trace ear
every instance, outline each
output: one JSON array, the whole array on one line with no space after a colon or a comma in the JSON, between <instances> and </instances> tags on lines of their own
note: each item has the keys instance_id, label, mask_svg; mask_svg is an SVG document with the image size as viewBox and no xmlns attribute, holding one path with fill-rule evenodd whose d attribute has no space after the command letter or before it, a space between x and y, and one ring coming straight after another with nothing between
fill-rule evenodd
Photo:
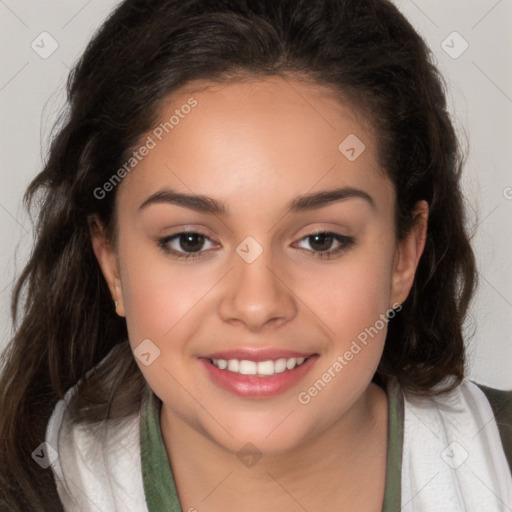
<instances>
[{"instance_id":1,"label":"ear","mask_svg":"<svg viewBox=\"0 0 512 512\"><path fill-rule=\"evenodd\" d=\"M117 257L114 249L103 225L97 215L93 215L89 220L89 224L92 244L94 252L111 293L115 305L116 311L119 316L124 316L124 307L119 268Z\"/></svg>"},{"instance_id":2,"label":"ear","mask_svg":"<svg viewBox=\"0 0 512 512\"><path fill-rule=\"evenodd\" d=\"M392 272L391 295L391 303L394 305L403 303L407 298L412 287L416 270L425 246L428 220L429 208L428 203L423 200L416 203L413 215L413 225L407 237L403 240L398 242L397 249Z\"/></svg>"}]
</instances>

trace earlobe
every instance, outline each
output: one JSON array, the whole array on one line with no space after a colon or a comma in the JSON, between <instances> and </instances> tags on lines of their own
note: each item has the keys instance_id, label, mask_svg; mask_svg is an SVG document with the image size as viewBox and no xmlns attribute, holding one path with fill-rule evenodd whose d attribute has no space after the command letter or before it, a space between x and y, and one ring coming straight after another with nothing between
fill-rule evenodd
<instances>
[{"instance_id":1,"label":"earlobe","mask_svg":"<svg viewBox=\"0 0 512 512\"><path fill-rule=\"evenodd\" d=\"M429 207L427 202L423 200L417 203L413 213L414 223L408 236L403 240L398 243L394 262L391 289L391 303L403 303L408 296L414 282L414 278L419 261L425 247L427 231Z\"/></svg>"},{"instance_id":2,"label":"earlobe","mask_svg":"<svg viewBox=\"0 0 512 512\"><path fill-rule=\"evenodd\" d=\"M112 299L115 305L116 312L120 316L124 316L124 307L118 261L115 251L100 219L95 215L89 219L90 234L93 250L107 284L111 293Z\"/></svg>"}]
</instances>

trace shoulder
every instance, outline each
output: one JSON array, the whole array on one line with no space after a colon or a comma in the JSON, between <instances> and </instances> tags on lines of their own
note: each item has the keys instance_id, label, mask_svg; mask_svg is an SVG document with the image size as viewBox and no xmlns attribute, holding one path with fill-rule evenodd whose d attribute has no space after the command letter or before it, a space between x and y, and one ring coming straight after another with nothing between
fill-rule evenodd
<instances>
[{"instance_id":1,"label":"shoulder","mask_svg":"<svg viewBox=\"0 0 512 512\"><path fill-rule=\"evenodd\" d=\"M47 426L46 439L49 463L53 471L59 496L65 509L70 512L96 510L98 506L103 510L121 510L142 512L147 510L144 497L140 457L140 413L115 422L105 421L92 424L73 422L67 408L70 395L75 391L70 389L64 398L56 404Z\"/></svg>"},{"instance_id":2,"label":"shoulder","mask_svg":"<svg viewBox=\"0 0 512 512\"><path fill-rule=\"evenodd\" d=\"M404 407L402 469L402 484L404 512L419 510L439 511L446 510L446 503L450 503L453 510L465 510L464 504L471 502L479 506L474 510L501 510L503 502L512 507L512 477L507 458L510 458L510 392L484 389L467 378L462 383L451 390L425 397L403 392ZM447 384L443 383L439 387L439 391Z\"/></svg>"},{"instance_id":3,"label":"shoulder","mask_svg":"<svg viewBox=\"0 0 512 512\"><path fill-rule=\"evenodd\" d=\"M465 404L469 411L475 418L475 422L480 425L481 430L486 430L490 436L493 430L498 432L498 436L505 454L509 468L512 473L512 390L503 390L497 389L466 379L455 391L454 395L459 398L460 401ZM441 395L437 401L441 404L450 404L450 399Z\"/></svg>"},{"instance_id":4,"label":"shoulder","mask_svg":"<svg viewBox=\"0 0 512 512\"><path fill-rule=\"evenodd\" d=\"M499 433L499 437L502 441L504 450L510 462L512 455L512 390L501 390L493 388L465 379L461 384L452 390L429 397L417 397L406 394L404 400L411 411L421 416L424 412L431 411L427 415L435 417L449 425L454 424L461 428L472 424L474 428L478 427L478 433L484 433L491 435L495 426L495 433Z\"/></svg>"},{"instance_id":5,"label":"shoulder","mask_svg":"<svg viewBox=\"0 0 512 512\"><path fill-rule=\"evenodd\" d=\"M404 393L404 399L408 406L413 408L434 409L440 413L445 415L468 414L472 416L478 415L487 412L491 412L494 419L501 426L508 427L512 427L512 390L501 390L485 386L468 379L465 379L462 383L450 391L443 392L427 397ZM439 385L439 389L442 389L444 383Z\"/></svg>"},{"instance_id":6,"label":"shoulder","mask_svg":"<svg viewBox=\"0 0 512 512\"><path fill-rule=\"evenodd\" d=\"M475 385L483 392L490 404L494 412L498 422L509 427L512 426L512 390L503 390L497 389L481 384L474 382Z\"/></svg>"},{"instance_id":7,"label":"shoulder","mask_svg":"<svg viewBox=\"0 0 512 512\"><path fill-rule=\"evenodd\" d=\"M482 391L490 405L493 412L496 423L499 430L500 436L510 469L512 470L512 390L502 390L489 387L482 384L474 383Z\"/></svg>"}]
</instances>

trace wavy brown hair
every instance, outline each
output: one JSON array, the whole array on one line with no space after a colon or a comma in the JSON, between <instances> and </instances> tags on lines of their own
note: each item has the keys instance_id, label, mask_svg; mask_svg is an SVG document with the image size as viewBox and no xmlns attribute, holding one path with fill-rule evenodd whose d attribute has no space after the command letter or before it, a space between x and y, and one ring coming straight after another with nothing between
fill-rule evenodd
<instances>
[{"instance_id":1,"label":"wavy brown hair","mask_svg":"<svg viewBox=\"0 0 512 512\"><path fill-rule=\"evenodd\" d=\"M119 169L142 135L154 126L162 103L172 91L195 80L224 82L272 75L307 80L326 86L359 109L377 130L380 164L396 188L396 239L406 238L414 222L412 211L417 200L427 200L430 210L426 246L419 263L413 287L399 314L389 322L386 346L375 378L383 382L395 375L406 390L429 394L445 378L452 375L454 387L464 376L464 343L462 326L476 283L475 259L470 244L459 181L463 158L446 105L444 83L423 40L391 2L382 0L124 0L99 29L70 74L67 87L68 103L52 140L44 168L28 187L25 198L28 208L37 206L36 239L32 254L16 284L11 302L15 333L3 355L0 388L0 508L15 511L62 511L50 469L43 470L31 459L31 453L44 440L47 422L56 403L72 385L80 384L69 408L75 422L86 422L123 417L138 410L147 385L130 351L125 320L117 315L91 245L91 220L95 214L112 234L115 227L115 191L99 201L93 193Z\"/></svg>"}]
</instances>

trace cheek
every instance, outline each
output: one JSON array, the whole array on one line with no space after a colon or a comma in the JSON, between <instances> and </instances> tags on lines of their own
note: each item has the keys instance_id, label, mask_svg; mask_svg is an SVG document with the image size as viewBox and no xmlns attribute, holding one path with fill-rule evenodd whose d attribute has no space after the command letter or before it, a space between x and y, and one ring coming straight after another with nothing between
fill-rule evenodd
<instances>
[{"instance_id":1,"label":"cheek","mask_svg":"<svg viewBox=\"0 0 512 512\"><path fill-rule=\"evenodd\" d=\"M149 385L159 396L186 410L186 397L183 397L178 383L186 381L188 376L193 370L190 356L192 349L186 341L193 338L198 326L197 315L201 313L202 299L211 287L212 278L211 272L207 275L202 271L191 271L192 267L169 262L163 253L159 255L153 250L135 249L127 247L120 262L124 305L129 341L135 356L135 360ZM150 358L148 366L138 357L139 353L150 352ZM189 383L186 387L197 394L197 390L193 390ZM147 348L138 351L139 345Z\"/></svg>"},{"instance_id":2,"label":"cheek","mask_svg":"<svg viewBox=\"0 0 512 512\"><path fill-rule=\"evenodd\" d=\"M120 252L123 256L121 263L121 276L126 317L131 343L136 345L145 338L162 340L181 330L187 322L181 322L187 315L196 316L202 300L223 275L223 269L214 267L213 262L193 263L180 263L144 244L126 244L120 245ZM288 275L295 284L291 286L300 298L304 297L306 304L327 326L338 337L352 337L371 325L389 308L391 245L388 237L374 238L375 242L352 252L348 252L338 260L327 264L303 260L300 267Z\"/></svg>"},{"instance_id":3,"label":"cheek","mask_svg":"<svg viewBox=\"0 0 512 512\"><path fill-rule=\"evenodd\" d=\"M333 420L365 391L373 376L381 358L386 336L388 323L391 276L390 269L390 257L377 257L372 250L347 259L316 280L309 279L311 284L308 291L304 290L300 293L308 293L312 300L311 307L329 328L332 346L310 379L306 382L297 399L315 417L314 411L322 417L321 424L328 424Z\"/></svg>"},{"instance_id":4,"label":"cheek","mask_svg":"<svg viewBox=\"0 0 512 512\"><path fill-rule=\"evenodd\" d=\"M184 318L191 313L211 286L212 278L211 274L199 268L176 263L167 258L163 252L159 254L154 248L139 249L132 247L125 247L121 264L121 277L126 318L130 340L133 346L147 338L154 339L157 344L172 337L176 330L182 329ZM175 340L180 339L174 335Z\"/></svg>"},{"instance_id":5,"label":"cheek","mask_svg":"<svg viewBox=\"0 0 512 512\"><path fill-rule=\"evenodd\" d=\"M391 284L390 257L380 256L372 251L359 251L356 253L348 254L332 266L327 266L320 271L314 268L301 274L300 278L297 282L298 295L302 297L309 297L308 305L328 327L335 339L346 340L356 337L363 330L373 325L390 307L390 294Z\"/></svg>"}]
</instances>

